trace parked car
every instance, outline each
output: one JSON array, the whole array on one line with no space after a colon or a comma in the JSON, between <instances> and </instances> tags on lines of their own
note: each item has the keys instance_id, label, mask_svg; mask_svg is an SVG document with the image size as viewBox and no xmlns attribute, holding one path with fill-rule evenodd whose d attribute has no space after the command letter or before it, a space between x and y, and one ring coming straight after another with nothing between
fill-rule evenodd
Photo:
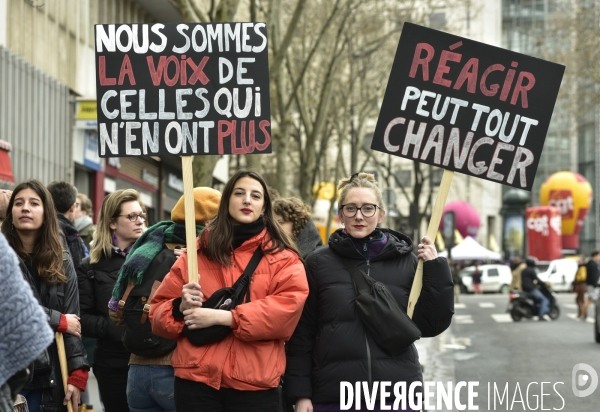
<instances>
[{"instance_id":1,"label":"parked car","mask_svg":"<svg viewBox=\"0 0 600 412\"><path fill-rule=\"evenodd\" d=\"M550 283L553 290L559 292L567 292L571 291L573 282L578 268L578 264L576 260L567 258L565 259L559 259L551 261L547 270L538 274L538 276L542 281Z\"/></svg>"},{"instance_id":2,"label":"parked car","mask_svg":"<svg viewBox=\"0 0 600 412\"><path fill-rule=\"evenodd\" d=\"M484 292L493 292L508 293L510 288L510 284L512 280L512 275L509 266L496 264L477 265L481 275L481 290ZM461 278L463 285L461 288L463 292L474 292L472 276L475 270L475 266L470 266L463 269L459 274Z\"/></svg>"}]
</instances>

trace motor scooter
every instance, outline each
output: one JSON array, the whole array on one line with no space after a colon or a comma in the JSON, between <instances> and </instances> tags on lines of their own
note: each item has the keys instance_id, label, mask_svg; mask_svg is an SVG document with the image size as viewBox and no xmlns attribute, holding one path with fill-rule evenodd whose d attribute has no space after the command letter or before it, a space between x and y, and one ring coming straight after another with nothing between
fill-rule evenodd
<instances>
[{"instance_id":1,"label":"motor scooter","mask_svg":"<svg viewBox=\"0 0 600 412\"><path fill-rule=\"evenodd\" d=\"M527 292L516 290L511 290L509 294L509 302L507 310L515 322L519 322L523 318L531 319L539 313L538 305L531 295ZM550 311L548 315L552 320L556 320L560 315L560 310L554 293L549 284L538 284L538 287L543 294L549 299L550 305Z\"/></svg>"}]
</instances>

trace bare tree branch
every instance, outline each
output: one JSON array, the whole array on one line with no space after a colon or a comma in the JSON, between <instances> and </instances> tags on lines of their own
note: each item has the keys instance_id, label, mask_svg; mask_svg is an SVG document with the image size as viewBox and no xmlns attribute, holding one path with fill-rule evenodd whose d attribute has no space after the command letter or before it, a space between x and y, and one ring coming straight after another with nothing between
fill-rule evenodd
<instances>
[{"instance_id":1,"label":"bare tree branch","mask_svg":"<svg viewBox=\"0 0 600 412\"><path fill-rule=\"evenodd\" d=\"M273 73L278 73L283 60L286 55L293 36L306 5L306 0L298 0L296 7L287 28L286 33L282 41L273 52L275 58L271 65L271 77L273 77Z\"/></svg>"}]
</instances>

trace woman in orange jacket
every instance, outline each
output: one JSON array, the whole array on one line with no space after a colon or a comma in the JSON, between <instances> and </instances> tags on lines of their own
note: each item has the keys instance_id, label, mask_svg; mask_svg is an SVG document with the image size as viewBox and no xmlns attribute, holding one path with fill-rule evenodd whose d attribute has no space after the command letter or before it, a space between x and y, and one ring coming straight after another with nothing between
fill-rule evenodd
<instances>
[{"instance_id":1,"label":"woman in orange jacket","mask_svg":"<svg viewBox=\"0 0 600 412\"><path fill-rule=\"evenodd\" d=\"M304 268L296 247L274 218L271 202L265 181L255 172L239 171L226 184L217 215L201 233L198 239L198 259L199 283L190 283L188 279L186 253L177 261L158 289L151 303L150 317L154 334L178 341L172 360L175 371L175 399L177 410L246 411L276 412L279 407L278 385L285 368L284 342L290 338L299 320L309 291ZM250 300L239 305L230 311L202 307L202 301L219 289L232 286L243 272L257 248L261 248L264 254L252 275L250 286ZM231 326L232 333L220 341L202 346L194 346L183 333L185 325L191 331L196 331L214 325Z\"/></svg>"}]
</instances>

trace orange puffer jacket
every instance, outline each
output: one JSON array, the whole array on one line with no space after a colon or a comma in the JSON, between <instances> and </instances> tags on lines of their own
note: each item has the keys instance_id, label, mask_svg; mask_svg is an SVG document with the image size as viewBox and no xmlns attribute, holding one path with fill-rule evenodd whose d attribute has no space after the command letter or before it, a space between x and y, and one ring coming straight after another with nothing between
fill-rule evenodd
<instances>
[{"instance_id":1,"label":"orange puffer jacket","mask_svg":"<svg viewBox=\"0 0 600 412\"><path fill-rule=\"evenodd\" d=\"M182 288L188 281L186 254L179 258L163 281L152 300L150 315L153 333L167 338L179 340L172 359L176 377L204 383L218 390L221 386L241 390L259 390L277 387L285 368L284 342L291 337L299 320L308 292L308 285L303 264L295 253L287 249L280 252L265 254L253 274L250 287L250 302L239 305L233 310L232 334L219 342L203 346L193 346L183 334L184 321L174 318L172 312L173 300L182 296ZM266 229L237 248L231 255L232 264L229 268L211 261L198 251L198 267L201 289L206 298L220 288L231 287L243 272L257 247L264 244L268 237Z\"/></svg>"}]
</instances>

